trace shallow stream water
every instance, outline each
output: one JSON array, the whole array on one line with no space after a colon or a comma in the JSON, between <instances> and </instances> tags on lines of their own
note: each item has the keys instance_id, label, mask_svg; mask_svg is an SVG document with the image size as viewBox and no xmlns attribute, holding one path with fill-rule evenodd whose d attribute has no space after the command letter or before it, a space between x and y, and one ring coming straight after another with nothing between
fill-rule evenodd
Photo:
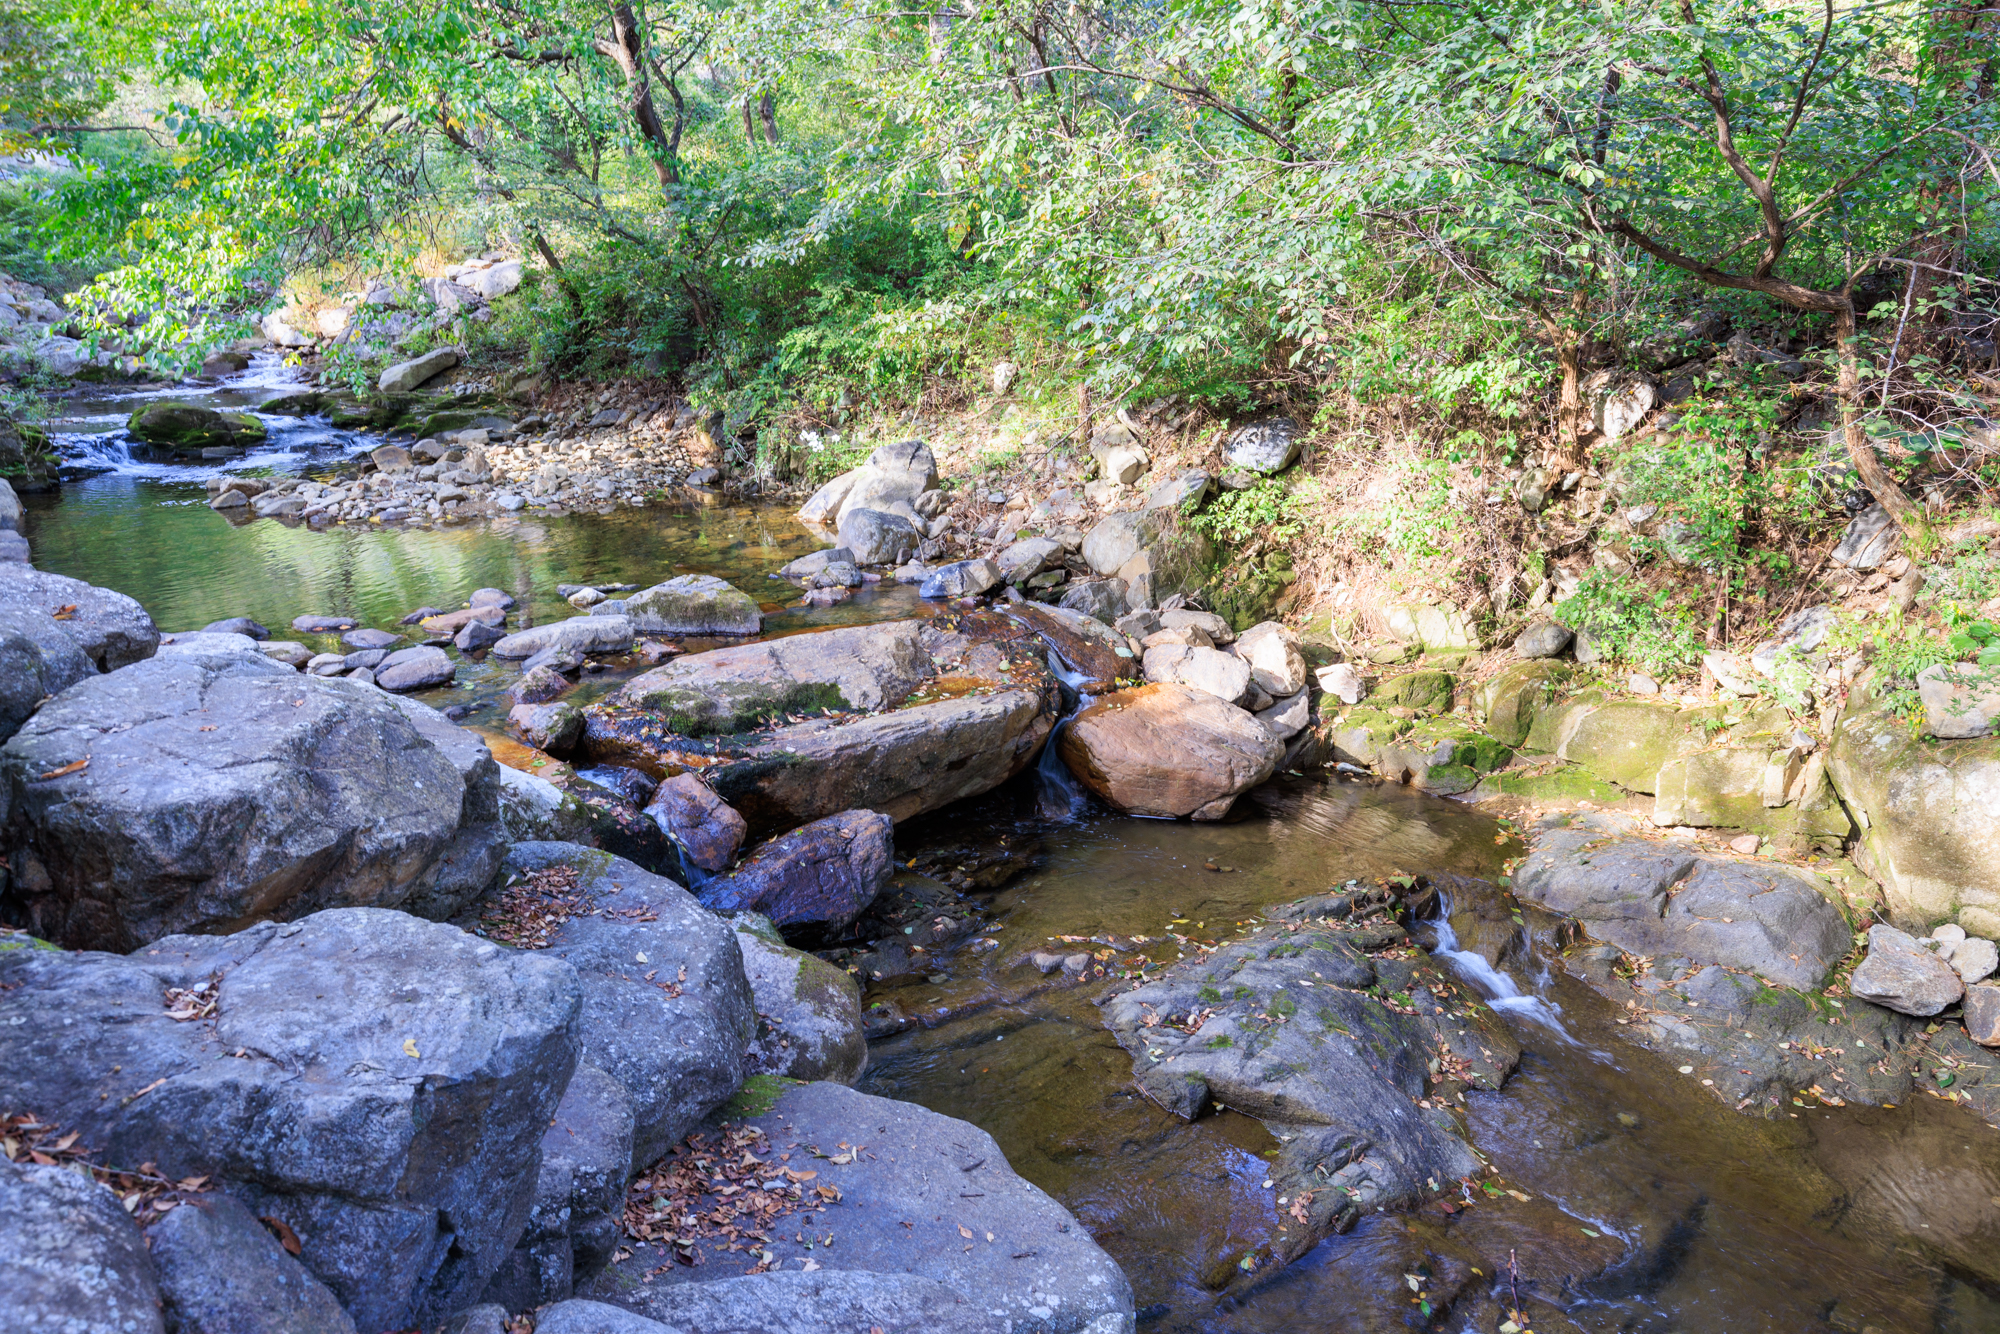
<instances>
[{"instance_id":1,"label":"shallow stream water","mask_svg":"<svg viewBox=\"0 0 2000 1334\"><path fill-rule=\"evenodd\" d=\"M1015 1168L1073 1209L1130 1274L1146 1331L1494 1331L1518 1293L1534 1330L1947 1334L2000 1331L2000 1136L1965 1112L1921 1097L1902 1109L1813 1109L1773 1122L1737 1115L1661 1060L1621 1042L1609 1003L1541 961L1499 975L1475 955L1455 960L1466 982L1499 997L1528 1054L1504 1091L1466 1095L1473 1143L1523 1199L1480 1200L1469 1211L1373 1215L1278 1272L1245 1278L1236 1263L1284 1224L1264 1169L1274 1139L1258 1122L1231 1112L1183 1123L1142 1097L1095 1004L1104 984L1068 986L1015 963L1055 937L1163 937L1170 923L1198 940L1218 941L1268 908L1356 879L1402 874L1493 875L1514 844L1478 811L1396 787L1287 776L1244 798L1230 821L1206 825L1112 817L1064 793L1060 767L898 829L898 858L970 856L1004 845L1034 867L979 899L1001 948L951 957L930 980L885 994L918 1025L874 1045L862 1088L973 1121L994 1135ZM768 603L767 633L916 614L910 591L882 584L833 609L799 609L767 574L818 543L786 513L689 494L638 511L545 515L435 529L331 528L233 522L206 508L208 465L151 459L123 438L122 420L150 390L63 402L51 424L70 462L102 470L25 504L36 565L130 593L169 631L248 614L284 638L293 615L339 611L389 629L418 605L454 606L480 585L512 590L528 623L573 613L555 594L557 582L650 582L688 571L721 575ZM271 447L230 470L335 472L378 440L311 421L274 418ZM464 702L497 735L495 700L515 669L467 661L455 686L423 696L438 707ZM210 396L221 407L254 403L291 376L265 363ZM637 669L620 663L600 683Z\"/></svg>"}]
</instances>

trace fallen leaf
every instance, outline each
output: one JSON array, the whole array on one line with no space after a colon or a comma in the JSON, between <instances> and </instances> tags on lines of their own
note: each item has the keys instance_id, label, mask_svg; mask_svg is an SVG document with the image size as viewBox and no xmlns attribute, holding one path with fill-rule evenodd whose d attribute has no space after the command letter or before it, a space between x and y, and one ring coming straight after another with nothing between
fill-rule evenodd
<instances>
[{"instance_id":1,"label":"fallen leaf","mask_svg":"<svg viewBox=\"0 0 2000 1334\"><path fill-rule=\"evenodd\" d=\"M296 1257L302 1253L302 1245L295 1231L281 1219L269 1216L260 1216L259 1220L274 1234L288 1253Z\"/></svg>"},{"instance_id":2,"label":"fallen leaf","mask_svg":"<svg viewBox=\"0 0 2000 1334\"><path fill-rule=\"evenodd\" d=\"M90 758L86 757L40 775L40 781L46 781L59 778L82 771L88 766Z\"/></svg>"},{"instance_id":3,"label":"fallen leaf","mask_svg":"<svg viewBox=\"0 0 2000 1334\"><path fill-rule=\"evenodd\" d=\"M402 1049L405 1055L414 1059L421 1056L413 1039L406 1039L402 1045Z\"/></svg>"},{"instance_id":4,"label":"fallen leaf","mask_svg":"<svg viewBox=\"0 0 2000 1334\"><path fill-rule=\"evenodd\" d=\"M960 1224L958 1231L963 1238L970 1239L974 1236L973 1232Z\"/></svg>"}]
</instances>

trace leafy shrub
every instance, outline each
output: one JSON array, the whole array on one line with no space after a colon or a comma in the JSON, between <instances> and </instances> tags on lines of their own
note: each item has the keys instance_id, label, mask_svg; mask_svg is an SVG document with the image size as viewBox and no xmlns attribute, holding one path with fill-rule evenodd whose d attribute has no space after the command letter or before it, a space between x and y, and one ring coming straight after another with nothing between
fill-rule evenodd
<instances>
[{"instance_id":1,"label":"leafy shrub","mask_svg":"<svg viewBox=\"0 0 2000 1334\"><path fill-rule=\"evenodd\" d=\"M1701 618L1677 589L1650 590L1628 576L1597 568L1586 574L1572 594L1555 607L1562 622L1582 634L1587 634L1602 654L1657 674L1667 675L1695 668L1704 653Z\"/></svg>"}]
</instances>

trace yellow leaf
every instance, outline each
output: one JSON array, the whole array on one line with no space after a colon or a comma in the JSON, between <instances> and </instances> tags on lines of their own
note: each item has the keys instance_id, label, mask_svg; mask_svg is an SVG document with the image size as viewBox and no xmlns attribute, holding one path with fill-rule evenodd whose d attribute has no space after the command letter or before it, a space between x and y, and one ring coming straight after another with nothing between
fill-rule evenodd
<instances>
[{"instance_id":1,"label":"yellow leaf","mask_svg":"<svg viewBox=\"0 0 2000 1334\"><path fill-rule=\"evenodd\" d=\"M404 1054L412 1058L419 1058L420 1054L413 1039L406 1039L402 1045Z\"/></svg>"}]
</instances>

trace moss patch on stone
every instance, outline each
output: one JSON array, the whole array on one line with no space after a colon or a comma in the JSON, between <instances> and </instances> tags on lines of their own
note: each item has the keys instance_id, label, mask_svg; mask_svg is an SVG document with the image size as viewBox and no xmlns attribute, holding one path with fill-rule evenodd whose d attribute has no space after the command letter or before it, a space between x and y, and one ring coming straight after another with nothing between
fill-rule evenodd
<instances>
[{"instance_id":1,"label":"moss patch on stone","mask_svg":"<svg viewBox=\"0 0 2000 1334\"><path fill-rule=\"evenodd\" d=\"M744 1120L763 1116L772 1109L788 1089L800 1086L801 1081L770 1075L751 1075L716 1115L722 1120Z\"/></svg>"}]
</instances>

